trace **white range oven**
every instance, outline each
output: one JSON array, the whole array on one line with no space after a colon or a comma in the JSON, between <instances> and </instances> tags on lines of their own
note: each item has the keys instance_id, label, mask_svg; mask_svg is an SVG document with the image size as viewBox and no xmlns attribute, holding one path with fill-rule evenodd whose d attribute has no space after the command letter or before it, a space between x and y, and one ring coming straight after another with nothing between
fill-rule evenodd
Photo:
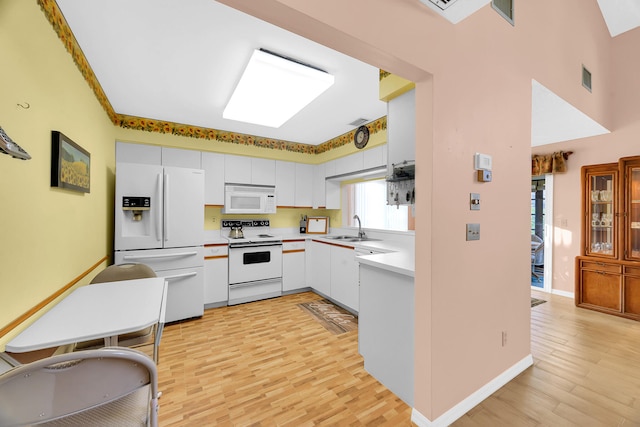
<instances>
[{"instance_id":1,"label":"white range oven","mask_svg":"<svg viewBox=\"0 0 640 427\"><path fill-rule=\"evenodd\" d=\"M229 238L228 266L229 288L229 295L228 304L232 305L275 297L282 295L282 240L268 233L269 220L223 220L222 225L223 229L242 227L242 237Z\"/></svg>"}]
</instances>

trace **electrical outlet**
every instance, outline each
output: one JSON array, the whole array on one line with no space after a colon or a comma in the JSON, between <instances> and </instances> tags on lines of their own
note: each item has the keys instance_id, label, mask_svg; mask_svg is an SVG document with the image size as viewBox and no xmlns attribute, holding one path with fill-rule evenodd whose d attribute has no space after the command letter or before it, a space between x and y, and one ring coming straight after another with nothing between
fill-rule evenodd
<instances>
[{"instance_id":1,"label":"electrical outlet","mask_svg":"<svg viewBox=\"0 0 640 427\"><path fill-rule=\"evenodd\" d=\"M212 217L212 222L215 222L213 223L217 222L217 218L216 217Z\"/></svg>"},{"instance_id":2,"label":"electrical outlet","mask_svg":"<svg viewBox=\"0 0 640 427\"><path fill-rule=\"evenodd\" d=\"M502 347L505 347L507 344L507 333L506 331L502 331Z\"/></svg>"}]
</instances>

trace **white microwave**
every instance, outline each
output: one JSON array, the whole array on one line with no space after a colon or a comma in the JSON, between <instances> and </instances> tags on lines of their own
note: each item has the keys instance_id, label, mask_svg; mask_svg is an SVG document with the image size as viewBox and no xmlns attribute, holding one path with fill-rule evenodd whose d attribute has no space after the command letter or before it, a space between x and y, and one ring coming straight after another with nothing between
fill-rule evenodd
<instances>
[{"instance_id":1,"label":"white microwave","mask_svg":"<svg viewBox=\"0 0 640 427\"><path fill-rule=\"evenodd\" d=\"M276 213L276 194L274 186L251 185L241 184L233 184L227 183L225 186L225 201L223 213L228 214L272 214Z\"/></svg>"}]
</instances>

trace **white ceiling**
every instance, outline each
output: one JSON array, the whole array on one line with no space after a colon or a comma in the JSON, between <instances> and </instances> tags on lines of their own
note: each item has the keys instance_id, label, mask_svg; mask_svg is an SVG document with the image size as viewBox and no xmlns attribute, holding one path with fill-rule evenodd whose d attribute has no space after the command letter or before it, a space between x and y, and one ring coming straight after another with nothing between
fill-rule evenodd
<instances>
[{"instance_id":1,"label":"white ceiling","mask_svg":"<svg viewBox=\"0 0 640 427\"><path fill-rule=\"evenodd\" d=\"M369 65L211 0L136 0L56 0L108 99L116 113L315 145L319 144L355 129L349 123L361 118L372 121L386 115L386 104L378 99L378 69ZM222 119L222 112L252 52L255 48L264 48L318 67L334 75L336 83L319 98L278 129ZM612 36L640 25L640 0L597 0ZM456 0L444 12L427 0L422 2L455 24L487 4L491 0ZM565 120L560 140L553 127L536 130L551 142L567 139ZM551 121L535 120L537 126L554 126ZM557 114L567 112L567 106L558 107ZM532 91L535 96L545 91Z\"/></svg>"}]
</instances>

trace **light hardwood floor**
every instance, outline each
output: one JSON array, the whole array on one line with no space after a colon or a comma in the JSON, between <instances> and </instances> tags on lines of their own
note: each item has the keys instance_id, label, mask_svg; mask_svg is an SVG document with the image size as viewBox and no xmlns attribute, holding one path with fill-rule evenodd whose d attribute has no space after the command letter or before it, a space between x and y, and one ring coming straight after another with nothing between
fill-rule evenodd
<instances>
[{"instance_id":1,"label":"light hardwood floor","mask_svg":"<svg viewBox=\"0 0 640 427\"><path fill-rule=\"evenodd\" d=\"M209 310L199 319L166 326L160 350L159 379L161 392L159 421L161 426L411 426L411 409L364 371L362 359L357 350L357 331L334 336L298 307L298 303L321 298L313 293L308 292L270 300ZM531 295L549 301L532 308L532 350L534 365L455 422L455 426L640 426L640 323L577 308L571 299L533 291Z\"/></svg>"}]
</instances>

